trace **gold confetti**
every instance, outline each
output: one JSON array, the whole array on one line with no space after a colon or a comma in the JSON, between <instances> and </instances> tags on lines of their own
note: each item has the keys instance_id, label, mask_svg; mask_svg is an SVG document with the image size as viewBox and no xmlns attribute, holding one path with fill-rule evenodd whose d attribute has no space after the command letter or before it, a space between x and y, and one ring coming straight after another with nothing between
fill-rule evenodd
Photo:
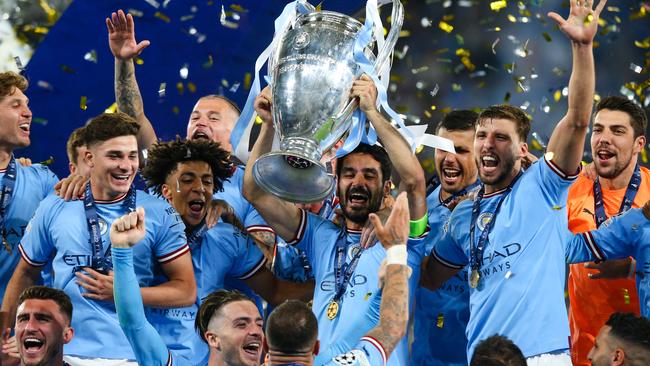
<instances>
[{"instance_id":1,"label":"gold confetti","mask_svg":"<svg viewBox=\"0 0 650 366\"><path fill-rule=\"evenodd\" d=\"M441 313L439 313L437 317L436 326L439 328L443 328L444 326L444 315Z\"/></svg>"},{"instance_id":2,"label":"gold confetti","mask_svg":"<svg viewBox=\"0 0 650 366\"><path fill-rule=\"evenodd\" d=\"M372 292L369 292L365 294L364 299L365 300L367 301L370 297L372 294Z\"/></svg>"},{"instance_id":3,"label":"gold confetti","mask_svg":"<svg viewBox=\"0 0 650 366\"><path fill-rule=\"evenodd\" d=\"M636 40L634 41L634 45L639 48L646 49L650 48L650 37L648 37L640 41Z\"/></svg>"},{"instance_id":4,"label":"gold confetti","mask_svg":"<svg viewBox=\"0 0 650 366\"><path fill-rule=\"evenodd\" d=\"M116 113L118 108L116 102L114 102L108 107L103 111L106 113Z\"/></svg>"},{"instance_id":5,"label":"gold confetti","mask_svg":"<svg viewBox=\"0 0 650 366\"><path fill-rule=\"evenodd\" d=\"M175 106L172 108L172 112L176 115L178 115L180 111L179 107Z\"/></svg>"},{"instance_id":6,"label":"gold confetti","mask_svg":"<svg viewBox=\"0 0 650 366\"><path fill-rule=\"evenodd\" d=\"M250 72L246 72L244 76L244 88L247 90L249 90L251 85L252 74Z\"/></svg>"},{"instance_id":7,"label":"gold confetti","mask_svg":"<svg viewBox=\"0 0 650 366\"><path fill-rule=\"evenodd\" d=\"M508 6L506 0L499 0L497 1L493 1L490 3L490 7L492 11L498 11Z\"/></svg>"},{"instance_id":8,"label":"gold confetti","mask_svg":"<svg viewBox=\"0 0 650 366\"><path fill-rule=\"evenodd\" d=\"M182 82L177 82L176 87L179 94L179 95L183 95L184 91L184 86Z\"/></svg>"},{"instance_id":9,"label":"gold confetti","mask_svg":"<svg viewBox=\"0 0 650 366\"><path fill-rule=\"evenodd\" d=\"M516 17L511 14L508 14L507 17L508 20L513 23L517 22L517 21Z\"/></svg>"},{"instance_id":10,"label":"gold confetti","mask_svg":"<svg viewBox=\"0 0 650 366\"><path fill-rule=\"evenodd\" d=\"M156 11L154 15L155 17L160 19L167 23L170 23L171 20L170 19L168 16L159 11Z\"/></svg>"},{"instance_id":11,"label":"gold confetti","mask_svg":"<svg viewBox=\"0 0 650 366\"><path fill-rule=\"evenodd\" d=\"M197 89L196 85L192 82L188 82L187 84L187 88L190 92L191 93L195 93Z\"/></svg>"},{"instance_id":12,"label":"gold confetti","mask_svg":"<svg viewBox=\"0 0 650 366\"><path fill-rule=\"evenodd\" d=\"M562 94L561 90L556 90L554 93L554 101L557 102L561 99L562 95Z\"/></svg>"},{"instance_id":13,"label":"gold confetti","mask_svg":"<svg viewBox=\"0 0 650 366\"><path fill-rule=\"evenodd\" d=\"M81 96L80 101L80 109L85 110L87 110L87 96Z\"/></svg>"},{"instance_id":14,"label":"gold confetti","mask_svg":"<svg viewBox=\"0 0 650 366\"><path fill-rule=\"evenodd\" d=\"M547 42L552 42L552 38L551 37L547 32L543 32L542 34L544 38Z\"/></svg>"},{"instance_id":15,"label":"gold confetti","mask_svg":"<svg viewBox=\"0 0 650 366\"><path fill-rule=\"evenodd\" d=\"M641 154L642 162L647 164L649 161L648 157L648 153L646 147L644 146L645 147L641 150Z\"/></svg>"},{"instance_id":16,"label":"gold confetti","mask_svg":"<svg viewBox=\"0 0 650 366\"><path fill-rule=\"evenodd\" d=\"M453 31L454 27L448 23L444 21L441 20L438 25L440 29L448 33L450 33Z\"/></svg>"},{"instance_id":17,"label":"gold confetti","mask_svg":"<svg viewBox=\"0 0 650 366\"><path fill-rule=\"evenodd\" d=\"M258 116L256 116L255 120L255 124L262 124L263 122L263 120Z\"/></svg>"},{"instance_id":18,"label":"gold confetti","mask_svg":"<svg viewBox=\"0 0 650 366\"><path fill-rule=\"evenodd\" d=\"M563 206L558 205L554 205L553 207L552 205L552 209L557 211L562 210Z\"/></svg>"},{"instance_id":19,"label":"gold confetti","mask_svg":"<svg viewBox=\"0 0 650 366\"><path fill-rule=\"evenodd\" d=\"M135 59L135 63L138 65L142 65L144 64L144 60L140 57L138 55Z\"/></svg>"},{"instance_id":20,"label":"gold confetti","mask_svg":"<svg viewBox=\"0 0 650 366\"><path fill-rule=\"evenodd\" d=\"M415 153L417 154L421 153L424 149L424 145L419 145L416 149Z\"/></svg>"},{"instance_id":21,"label":"gold confetti","mask_svg":"<svg viewBox=\"0 0 650 366\"><path fill-rule=\"evenodd\" d=\"M622 288L623 296L625 304L628 305L631 303L629 290L626 288Z\"/></svg>"},{"instance_id":22,"label":"gold confetti","mask_svg":"<svg viewBox=\"0 0 650 366\"><path fill-rule=\"evenodd\" d=\"M212 67L213 65L213 58L212 54L209 54L208 56L208 60L202 64L202 66L204 69L208 69Z\"/></svg>"},{"instance_id":23,"label":"gold confetti","mask_svg":"<svg viewBox=\"0 0 650 366\"><path fill-rule=\"evenodd\" d=\"M234 10L234 11L242 13L247 12L249 11L241 6L242 5L236 4L231 4L230 7L230 9Z\"/></svg>"}]
</instances>

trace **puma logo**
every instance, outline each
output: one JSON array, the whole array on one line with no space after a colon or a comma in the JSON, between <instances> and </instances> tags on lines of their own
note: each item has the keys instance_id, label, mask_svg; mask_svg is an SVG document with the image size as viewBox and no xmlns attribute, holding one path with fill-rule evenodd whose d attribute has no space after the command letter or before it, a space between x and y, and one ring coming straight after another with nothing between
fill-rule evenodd
<instances>
[{"instance_id":1,"label":"puma logo","mask_svg":"<svg viewBox=\"0 0 650 366\"><path fill-rule=\"evenodd\" d=\"M589 209L585 208L584 207L582 212L584 212L592 216L593 217L595 217L595 214L590 211Z\"/></svg>"}]
</instances>

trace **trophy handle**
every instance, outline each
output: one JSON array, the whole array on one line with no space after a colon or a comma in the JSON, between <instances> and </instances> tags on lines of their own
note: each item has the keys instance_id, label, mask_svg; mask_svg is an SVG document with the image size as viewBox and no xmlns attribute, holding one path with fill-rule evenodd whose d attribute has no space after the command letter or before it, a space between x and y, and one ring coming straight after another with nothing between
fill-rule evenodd
<instances>
[{"instance_id":1,"label":"trophy handle","mask_svg":"<svg viewBox=\"0 0 650 366\"><path fill-rule=\"evenodd\" d=\"M384 44L375 60L374 69L377 74L381 74L381 72L384 68L397 42L403 23L403 6L400 0L392 0L391 28ZM334 119L348 118L351 114L358 106L358 102L355 98L350 100L343 110ZM379 7L386 4L386 2L379 4Z\"/></svg>"}]
</instances>

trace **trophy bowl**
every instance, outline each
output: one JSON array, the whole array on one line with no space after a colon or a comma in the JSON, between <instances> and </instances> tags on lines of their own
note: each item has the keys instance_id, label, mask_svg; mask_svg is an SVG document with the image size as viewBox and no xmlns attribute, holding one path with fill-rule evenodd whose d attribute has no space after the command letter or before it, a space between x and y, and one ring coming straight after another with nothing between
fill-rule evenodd
<instances>
[{"instance_id":1,"label":"trophy bowl","mask_svg":"<svg viewBox=\"0 0 650 366\"><path fill-rule=\"evenodd\" d=\"M357 105L356 100L350 100L349 94L354 81L361 76L361 68L355 60L354 54L356 37L363 25L355 19L343 14L327 11L316 11L299 15L283 34L268 64L272 74L272 109L275 131L280 140L280 149L263 155L253 164L253 176L257 184L266 191L287 201L304 203L321 201L333 192L335 185L334 177L320 161L322 154L334 145L349 129L352 123L352 114ZM377 66L382 64L388 56L384 48L392 50L394 44L384 45L377 59L372 52L374 39L364 49L365 56ZM402 23L396 28L391 26L391 34L398 32ZM398 10L401 18L401 4L398 0Z\"/></svg>"}]
</instances>

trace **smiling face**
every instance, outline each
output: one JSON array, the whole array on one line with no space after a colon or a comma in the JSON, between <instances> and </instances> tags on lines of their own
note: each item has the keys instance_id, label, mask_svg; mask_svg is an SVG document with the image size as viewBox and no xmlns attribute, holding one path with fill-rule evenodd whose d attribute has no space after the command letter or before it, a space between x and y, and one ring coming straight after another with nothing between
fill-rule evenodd
<instances>
[{"instance_id":1,"label":"smiling face","mask_svg":"<svg viewBox=\"0 0 650 366\"><path fill-rule=\"evenodd\" d=\"M201 161L178 162L176 170L169 174L165 183L162 187L163 195L177 211L187 226L193 227L199 224L205 217L208 205L212 202L214 183L212 171L208 163Z\"/></svg>"},{"instance_id":2,"label":"smiling face","mask_svg":"<svg viewBox=\"0 0 650 366\"><path fill-rule=\"evenodd\" d=\"M449 139L454 143L456 154L451 153L438 149L435 150L435 162L436 170L440 179L442 190L450 194L457 193L477 180L477 167L474 155L473 145L475 132L474 129L449 131L442 126L437 133L438 136Z\"/></svg>"},{"instance_id":3,"label":"smiling face","mask_svg":"<svg viewBox=\"0 0 650 366\"><path fill-rule=\"evenodd\" d=\"M42 366L54 364L56 360L62 359L64 345L72 340L73 332L69 326L70 320L61 312L57 303L52 300L27 299L18 308L15 329L17 344L22 364L26 366Z\"/></svg>"},{"instance_id":4,"label":"smiling face","mask_svg":"<svg viewBox=\"0 0 650 366\"><path fill-rule=\"evenodd\" d=\"M616 110L602 109L596 115L594 119L592 136L590 140L593 158L597 173L601 177L608 179L615 178L628 168L635 166L637 162L637 155L642 149L645 143L645 136L634 137L634 130L631 123L630 116L625 112Z\"/></svg>"},{"instance_id":5,"label":"smiling face","mask_svg":"<svg viewBox=\"0 0 650 366\"><path fill-rule=\"evenodd\" d=\"M262 352L263 336L263 320L257 308L251 301L244 300L230 302L226 304L215 314L211 320L206 333L206 338L210 347L216 349L219 353L224 365L235 366L259 366Z\"/></svg>"},{"instance_id":6,"label":"smiling face","mask_svg":"<svg viewBox=\"0 0 650 366\"><path fill-rule=\"evenodd\" d=\"M191 114L187 127L187 138L192 140L197 139L203 139L220 143L220 147L230 152L232 148L230 141L230 135L239 115L229 103L222 99L215 97L204 97L197 102Z\"/></svg>"},{"instance_id":7,"label":"smiling face","mask_svg":"<svg viewBox=\"0 0 650 366\"><path fill-rule=\"evenodd\" d=\"M14 87L11 94L0 98L0 145L15 148L25 147L30 145L30 129L32 118L32 113L28 105L29 100L21 90Z\"/></svg>"},{"instance_id":8,"label":"smiling face","mask_svg":"<svg viewBox=\"0 0 650 366\"><path fill-rule=\"evenodd\" d=\"M481 180L491 191L495 191L507 187L521 169L521 160L527 153L527 145L518 135L515 122L507 119L491 118L479 121L474 142L474 152L476 161L479 171L479 176Z\"/></svg>"},{"instance_id":9,"label":"smiling face","mask_svg":"<svg viewBox=\"0 0 650 366\"><path fill-rule=\"evenodd\" d=\"M128 192L138 169L139 160L138 158L137 141L135 135L126 135L117 137L91 145L85 155L85 160L90 168L90 176L92 191L94 198L98 200L113 200Z\"/></svg>"},{"instance_id":10,"label":"smiling face","mask_svg":"<svg viewBox=\"0 0 650 366\"><path fill-rule=\"evenodd\" d=\"M383 178L380 163L369 154L365 153L351 153L337 163L342 164L338 180L338 184L337 188L342 210L345 217L355 223L362 224L367 221L369 213L377 212L380 208L384 197L388 194L390 187L390 181L382 182Z\"/></svg>"}]
</instances>

